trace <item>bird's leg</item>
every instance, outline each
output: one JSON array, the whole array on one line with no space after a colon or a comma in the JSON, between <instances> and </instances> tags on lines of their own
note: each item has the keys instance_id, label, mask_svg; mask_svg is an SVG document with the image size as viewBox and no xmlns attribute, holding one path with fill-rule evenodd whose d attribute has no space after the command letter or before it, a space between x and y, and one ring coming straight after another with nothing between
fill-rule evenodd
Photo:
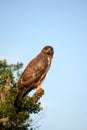
<instances>
[{"instance_id":1,"label":"bird's leg","mask_svg":"<svg viewBox=\"0 0 87 130\"><path fill-rule=\"evenodd\" d=\"M42 96L43 94L44 96L44 88L43 90L39 84L36 89L36 91L33 96L32 98L36 103Z\"/></svg>"},{"instance_id":2,"label":"bird's leg","mask_svg":"<svg viewBox=\"0 0 87 130\"><path fill-rule=\"evenodd\" d=\"M43 95L44 93L44 88L43 90L39 84L38 87L37 86L35 94L39 96L39 95Z\"/></svg>"},{"instance_id":3,"label":"bird's leg","mask_svg":"<svg viewBox=\"0 0 87 130\"><path fill-rule=\"evenodd\" d=\"M41 88L41 86L39 84L38 87L36 89L36 93L38 93L38 90L42 89Z\"/></svg>"}]
</instances>

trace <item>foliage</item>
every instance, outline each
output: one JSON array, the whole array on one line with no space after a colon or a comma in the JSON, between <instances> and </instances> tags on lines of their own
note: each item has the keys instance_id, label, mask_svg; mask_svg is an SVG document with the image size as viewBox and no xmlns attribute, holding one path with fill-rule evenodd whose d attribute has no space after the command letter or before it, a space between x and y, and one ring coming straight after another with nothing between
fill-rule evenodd
<instances>
[{"instance_id":1,"label":"foliage","mask_svg":"<svg viewBox=\"0 0 87 130\"><path fill-rule=\"evenodd\" d=\"M39 102L38 101L34 101L33 98L27 95L28 96L25 96L22 102L22 106L21 104L20 109L15 107L14 106L14 102L16 98L17 93L16 84L21 73L20 69L22 68L23 64L18 62L17 64L10 64L10 65L5 61L7 60L1 60L0 63L0 128L1 130L3 126L6 129L5 127L11 127L11 129L18 128L22 128L27 129L27 126L26 121L29 120L33 120L30 118L30 114L37 113L42 110L42 109ZM16 79L15 80L14 75L16 75ZM28 125L30 125L29 123Z\"/></svg>"},{"instance_id":2,"label":"foliage","mask_svg":"<svg viewBox=\"0 0 87 130\"><path fill-rule=\"evenodd\" d=\"M14 79L14 72L16 72L17 78L17 80L20 75L20 71L19 71L23 66L23 64L18 62L17 64L9 64L11 65L7 64L7 61L5 60L0 60L0 88L3 88L5 86L6 80L9 76L10 77L12 85L15 85L16 83L16 81Z\"/></svg>"}]
</instances>

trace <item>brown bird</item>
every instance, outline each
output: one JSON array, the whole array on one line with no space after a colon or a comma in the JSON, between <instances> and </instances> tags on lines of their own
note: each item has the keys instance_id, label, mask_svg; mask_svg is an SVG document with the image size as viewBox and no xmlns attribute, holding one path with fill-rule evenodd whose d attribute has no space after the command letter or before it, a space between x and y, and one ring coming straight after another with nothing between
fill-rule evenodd
<instances>
[{"instance_id":1,"label":"brown bird","mask_svg":"<svg viewBox=\"0 0 87 130\"><path fill-rule=\"evenodd\" d=\"M21 105L21 102L23 98L27 93L36 88L36 93L39 90L40 86L46 75L50 67L52 59L54 52L53 47L49 46L45 46L37 56L28 64L21 76L17 84L18 92L14 105L18 107Z\"/></svg>"}]
</instances>

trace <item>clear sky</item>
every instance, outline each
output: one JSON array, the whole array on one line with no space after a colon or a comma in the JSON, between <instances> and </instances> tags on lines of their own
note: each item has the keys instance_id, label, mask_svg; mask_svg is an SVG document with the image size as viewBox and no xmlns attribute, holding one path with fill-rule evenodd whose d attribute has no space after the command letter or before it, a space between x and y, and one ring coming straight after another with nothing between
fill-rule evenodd
<instances>
[{"instance_id":1,"label":"clear sky","mask_svg":"<svg viewBox=\"0 0 87 130\"><path fill-rule=\"evenodd\" d=\"M42 86L45 90L45 94L41 100L43 108L47 110L44 117L39 121L37 125L41 125L40 130L87 130L87 0L0 0L0 59L7 59L8 63L15 63L18 61L23 62L24 66L23 70L28 62L39 53L44 46L49 45L53 46L55 51L51 68L50 69Z\"/></svg>"}]
</instances>

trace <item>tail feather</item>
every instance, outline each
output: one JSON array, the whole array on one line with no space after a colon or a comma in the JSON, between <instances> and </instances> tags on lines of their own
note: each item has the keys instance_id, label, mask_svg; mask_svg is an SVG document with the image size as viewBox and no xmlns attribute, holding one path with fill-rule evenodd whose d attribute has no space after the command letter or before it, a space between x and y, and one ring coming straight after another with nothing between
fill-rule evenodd
<instances>
[{"instance_id":1,"label":"tail feather","mask_svg":"<svg viewBox=\"0 0 87 130\"><path fill-rule=\"evenodd\" d=\"M15 108L16 107L20 107L21 106L22 98L22 90L19 90L17 95L16 98L16 99L14 103Z\"/></svg>"},{"instance_id":2,"label":"tail feather","mask_svg":"<svg viewBox=\"0 0 87 130\"><path fill-rule=\"evenodd\" d=\"M23 88L19 90L17 95L16 98L15 103L14 101L14 106L18 107L19 108L21 106L22 100L27 93L31 91L33 91L31 90L35 88L33 87L32 86L34 84L30 84L32 85L28 87L24 88Z\"/></svg>"}]
</instances>

